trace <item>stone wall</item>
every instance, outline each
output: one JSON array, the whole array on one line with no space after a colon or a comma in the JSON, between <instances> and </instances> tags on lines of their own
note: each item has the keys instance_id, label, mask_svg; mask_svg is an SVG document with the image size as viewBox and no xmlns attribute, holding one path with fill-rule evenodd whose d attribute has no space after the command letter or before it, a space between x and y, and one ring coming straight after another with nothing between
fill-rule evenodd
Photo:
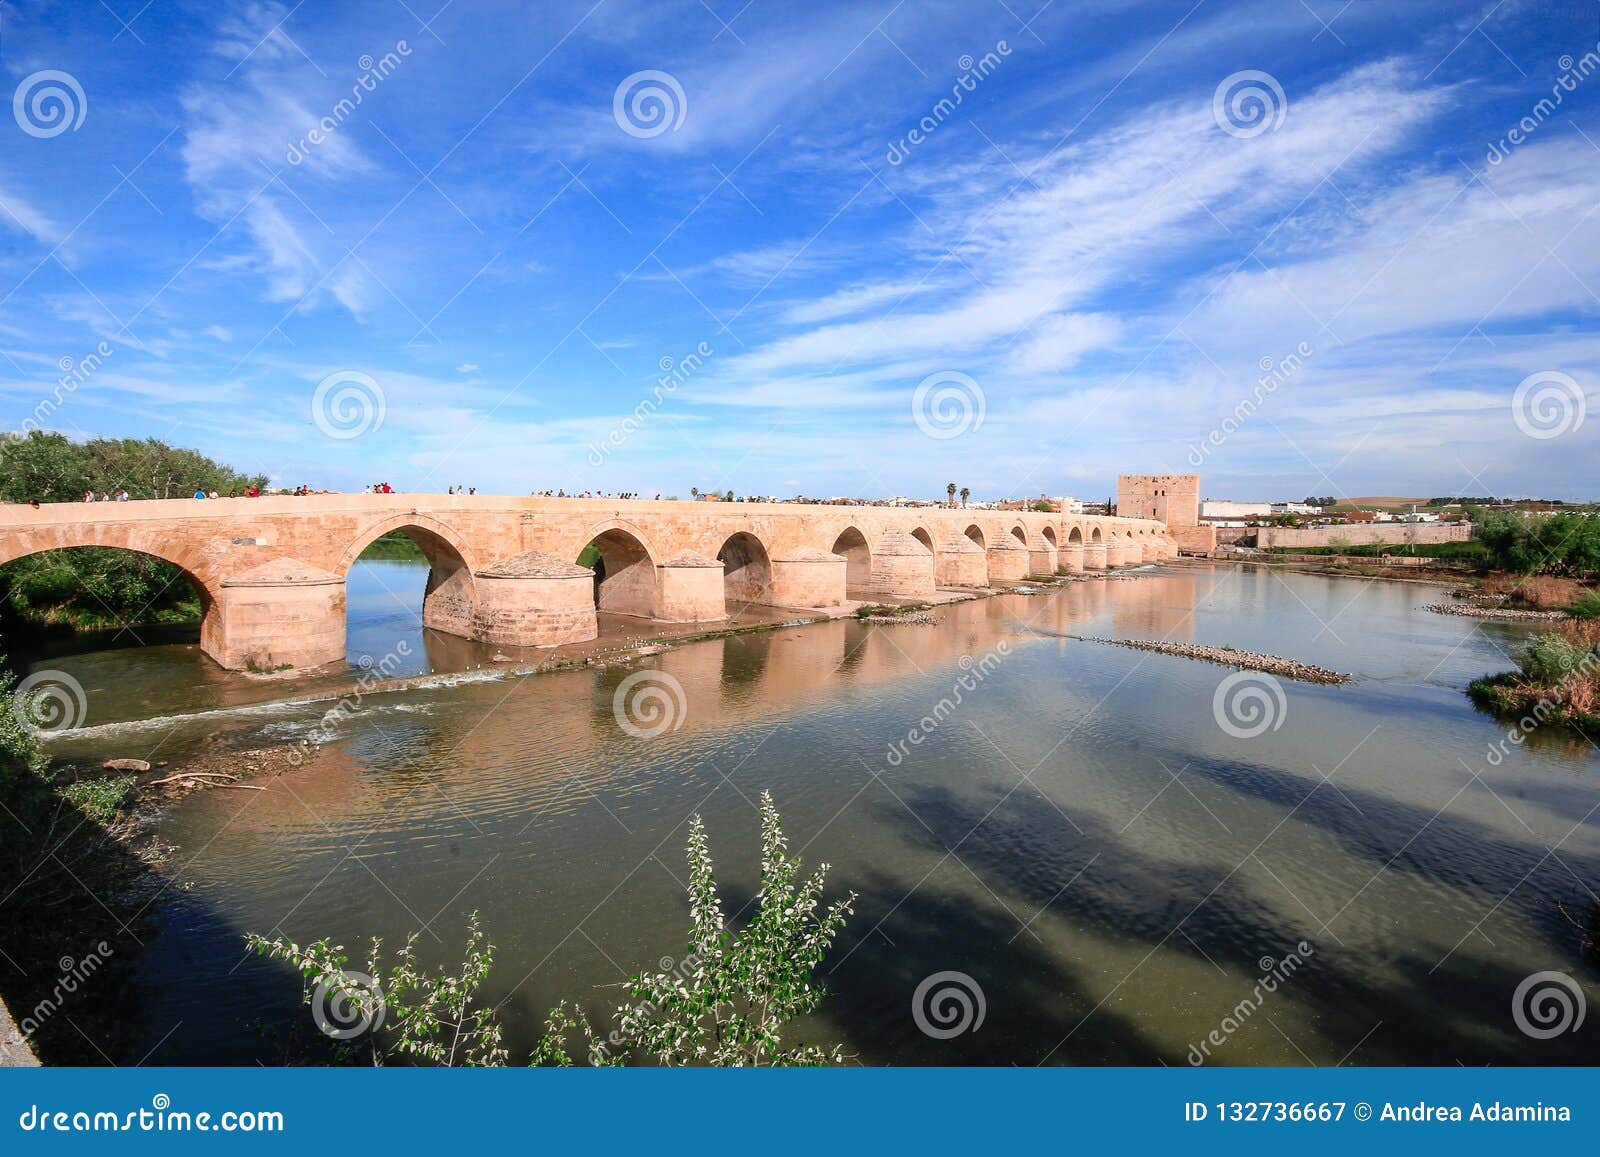
<instances>
[{"instance_id":1,"label":"stone wall","mask_svg":"<svg viewBox=\"0 0 1600 1157\"><path fill-rule=\"evenodd\" d=\"M1289 548L1381 544L1430 544L1468 541L1472 536L1471 523L1373 523L1301 528L1279 527L1261 527L1256 544L1261 548L1284 547Z\"/></svg>"}]
</instances>

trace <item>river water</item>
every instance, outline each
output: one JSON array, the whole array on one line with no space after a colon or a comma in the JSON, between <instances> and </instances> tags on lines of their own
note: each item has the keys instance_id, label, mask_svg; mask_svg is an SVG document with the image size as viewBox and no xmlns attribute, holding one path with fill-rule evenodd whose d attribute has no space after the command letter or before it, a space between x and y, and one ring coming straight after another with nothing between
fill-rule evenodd
<instances>
[{"instance_id":1,"label":"river water","mask_svg":"<svg viewBox=\"0 0 1600 1157\"><path fill-rule=\"evenodd\" d=\"M244 951L245 931L359 946L375 935L394 946L414 931L424 963L455 964L474 910L498 949L488 993L501 1007L514 1057L530 1047L547 1006L573 997L598 1014L622 995L619 980L685 951L684 844L690 815L703 815L728 910L741 910L756 887L758 794L771 791L795 849L831 865L830 892L858 891L858 908L820 972L830 996L796 1039L841 1044L863 1064L1554 1063L1593 1061L1596 1025L1542 1040L1519 1031L1512 996L1532 972L1567 972L1592 1004L1600 994L1573 923L1600 887L1600 755L1566 736L1516 746L1461 693L1471 678L1507 667L1527 628L1426 613L1439 587L1237 568L1162 570L943 607L934 625L833 622L687 643L626 664L520 677L447 640L424 636L417 614L426 567L362 561L350 579L350 650L396 676L434 675L328 721L322 682L271 683L220 672L183 643L51 658L87 689L89 724L52 742L53 754L86 759L126 754L173 760L209 746L262 747L325 732L319 757L250 791L214 791L183 797L160 818L159 835L176 846L132 972L128 1022L102 1046L117 1063L246 1063L282 1060L284 1032L311 1029L295 976ZM1343 686L1230 679L1228 667L1063 638L1068 634L1181 641L1266 651L1354 674ZM618 726L616 691L635 672L668 694L668 730L643 738ZM928 995L956 983L983 1015L952 1036L913 1003L920 984Z\"/></svg>"}]
</instances>

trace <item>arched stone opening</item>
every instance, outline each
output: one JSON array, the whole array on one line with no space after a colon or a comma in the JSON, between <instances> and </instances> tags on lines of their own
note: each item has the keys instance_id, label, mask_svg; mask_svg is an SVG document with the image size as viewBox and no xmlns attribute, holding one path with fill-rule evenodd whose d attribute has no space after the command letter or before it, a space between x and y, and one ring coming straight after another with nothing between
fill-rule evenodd
<instances>
[{"instance_id":1,"label":"arched stone opening","mask_svg":"<svg viewBox=\"0 0 1600 1157\"><path fill-rule=\"evenodd\" d=\"M1083 542L1083 537L1081 527L1074 525L1069 531L1067 540L1069 545L1075 544L1081 546Z\"/></svg>"},{"instance_id":2,"label":"arched stone opening","mask_svg":"<svg viewBox=\"0 0 1600 1157\"><path fill-rule=\"evenodd\" d=\"M912 530L912 537L923 544L931 553L935 551L934 541L930 533L921 526Z\"/></svg>"},{"instance_id":3,"label":"arched stone opening","mask_svg":"<svg viewBox=\"0 0 1600 1157\"><path fill-rule=\"evenodd\" d=\"M393 520L369 530L350 554L342 573L348 583L351 569L356 562L406 562L404 543L408 541L429 568L417 614L423 627L462 637L471 637L477 602L474 575L463 546L446 527L430 522ZM393 589L393 582L377 578L380 593L405 605L407 600ZM358 584L356 598L365 597Z\"/></svg>"},{"instance_id":4,"label":"arched stone opening","mask_svg":"<svg viewBox=\"0 0 1600 1157\"><path fill-rule=\"evenodd\" d=\"M1053 549L1059 545L1056 533L1053 527L1047 526L1042 531L1042 536Z\"/></svg>"},{"instance_id":5,"label":"arched stone opening","mask_svg":"<svg viewBox=\"0 0 1600 1157\"><path fill-rule=\"evenodd\" d=\"M625 530L614 528L604 532L592 540L579 559L581 565L592 554L593 585L596 608L601 612L640 617L654 617L657 611L658 599L656 567L647 549L636 537Z\"/></svg>"},{"instance_id":6,"label":"arched stone opening","mask_svg":"<svg viewBox=\"0 0 1600 1157\"><path fill-rule=\"evenodd\" d=\"M215 611L216 595L188 566L151 552L125 546L87 545L25 551L0 566L0 623L13 638L62 623L96 636L96 645L143 645L154 630L162 641L192 641Z\"/></svg>"},{"instance_id":7,"label":"arched stone opening","mask_svg":"<svg viewBox=\"0 0 1600 1157\"><path fill-rule=\"evenodd\" d=\"M1022 546L1027 547L1028 542L1024 528L1019 524L1011 529L1010 533Z\"/></svg>"},{"instance_id":8,"label":"arched stone opening","mask_svg":"<svg viewBox=\"0 0 1600 1157\"><path fill-rule=\"evenodd\" d=\"M1103 541L1101 529L1097 526L1092 528L1090 542L1098 544Z\"/></svg>"},{"instance_id":9,"label":"arched stone opening","mask_svg":"<svg viewBox=\"0 0 1600 1157\"><path fill-rule=\"evenodd\" d=\"M985 547L986 543L985 538L981 529L978 525L972 524L967 527L964 533L966 537L980 547Z\"/></svg>"},{"instance_id":10,"label":"arched stone opening","mask_svg":"<svg viewBox=\"0 0 1600 1157\"><path fill-rule=\"evenodd\" d=\"M730 613L736 612L739 608L754 604L768 604L772 602L772 568L768 551L758 538L747 532L737 532L724 542L716 557L724 566L723 586L725 600Z\"/></svg>"},{"instance_id":11,"label":"arched stone opening","mask_svg":"<svg viewBox=\"0 0 1600 1157\"><path fill-rule=\"evenodd\" d=\"M845 529L836 539L831 548L832 553L844 558L846 562L846 591L853 598L868 591L871 585L872 563L871 551L866 539L861 531L852 526Z\"/></svg>"}]
</instances>

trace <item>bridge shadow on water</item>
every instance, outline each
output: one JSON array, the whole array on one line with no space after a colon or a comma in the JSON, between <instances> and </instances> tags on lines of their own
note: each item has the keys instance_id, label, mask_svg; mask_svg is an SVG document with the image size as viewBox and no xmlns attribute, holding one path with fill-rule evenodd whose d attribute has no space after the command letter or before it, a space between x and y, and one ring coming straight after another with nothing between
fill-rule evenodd
<instances>
[{"instance_id":1,"label":"bridge shadow on water","mask_svg":"<svg viewBox=\"0 0 1600 1157\"><path fill-rule=\"evenodd\" d=\"M1282 962L1301 940L1312 946L1302 965L1244 1019L1214 1063L1331 1064L1573 1064L1593 1061L1595 1026L1540 1042L1520 1034L1512 1017L1512 994L1529 973L1556 967L1592 984L1594 972L1579 958L1578 933L1549 903L1533 905L1544 951L1518 965L1480 951L1481 939L1467 935L1448 957L1396 920L1381 948L1344 947L1308 913L1291 922L1251 890L1233 860L1221 857L1177 863L1147 855L1093 816L1073 815L1078 831L1028 788L1006 799L998 788L970 797L932 786L903 794L918 823L894 800L881 804L882 817L910 843L936 855L960 849L907 897L902 883L883 875L852 882L863 893L858 911L822 972L830 989L825 1019L860 1044L861 1062L871 1064L1188 1064L1189 1050L1252 993L1266 958ZM1473 902L1463 910L1461 934L1503 897L1539 856L1469 821L1434 819L1437 839L1415 838L1431 814L1366 795L1356 800L1371 819L1348 823L1337 811L1351 808L1324 786L1297 814L1336 833L1376 871L1386 864L1456 886ZM985 991L986 1013L982 1028L944 1041L925 1036L912 1017L913 994L923 978L949 969L969 973ZM1235 764L1208 771L1294 806L1311 786ZM1444 850L1463 840L1484 842L1486 857L1503 865L1488 877L1443 871ZM1546 864L1522 885L1542 896L1578 888L1562 868ZM1573 870L1591 874L1593 862L1574 856ZM982 839L965 839L981 823Z\"/></svg>"}]
</instances>

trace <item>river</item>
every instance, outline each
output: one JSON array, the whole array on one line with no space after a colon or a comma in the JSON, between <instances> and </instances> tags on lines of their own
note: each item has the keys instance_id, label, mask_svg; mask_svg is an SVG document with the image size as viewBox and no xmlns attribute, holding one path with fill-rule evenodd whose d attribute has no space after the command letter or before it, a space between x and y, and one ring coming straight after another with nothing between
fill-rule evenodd
<instances>
[{"instance_id":1,"label":"river","mask_svg":"<svg viewBox=\"0 0 1600 1157\"><path fill-rule=\"evenodd\" d=\"M830 996L795 1039L842 1044L861 1064L1402 1064L1567 1063L1592 1060L1594 1027L1541 1040L1518 1030L1512 995L1528 974L1558 969L1600 998L1571 922L1600 886L1600 756L1567 736L1495 749L1505 726L1476 711L1462 692L1472 678L1508 667L1528 628L1426 613L1439 587L1243 568L1163 569L941 607L932 625L839 621L690 642L625 664L519 677L463 644L423 634L418 618L425 566L361 561L350 576L350 658L414 680L326 723L336 680L268 681L220 672L187 643L53 656L88 692L87 726L52 739L51 754L88 760L124 754L177 761L196 750L294 743L324 728L318 757L249 791L192 793L164 811L157 832L175 847L132 969L126 1022L101 1046L116 1063L207 1064L282 1060L284 1031L311 1028L295 976L244 951L245 931L360 947L373 935L394 946L414 931L425 964L456 964L473 910L498 949L487 994L501 1005L513 1057L528 1052L547 1006L572 997L598 1012L622 996L618 981L686 949L685 821L703 814L729 911L742 909L755 889L758 794L771 791L795 849L831 865L830 892L858 891L858 908L820 972ZM1062 638L1068 634L1171 640L1265 651L1355 675L1341 686L1234 678L1227 667ZM926 977L961 972L974 1014L955 1036L922 1031L912 998ZM652 737L628 733L613 710L619 684L639 671L667 695L668 729Z\"/></svg>"}]
</instances>

